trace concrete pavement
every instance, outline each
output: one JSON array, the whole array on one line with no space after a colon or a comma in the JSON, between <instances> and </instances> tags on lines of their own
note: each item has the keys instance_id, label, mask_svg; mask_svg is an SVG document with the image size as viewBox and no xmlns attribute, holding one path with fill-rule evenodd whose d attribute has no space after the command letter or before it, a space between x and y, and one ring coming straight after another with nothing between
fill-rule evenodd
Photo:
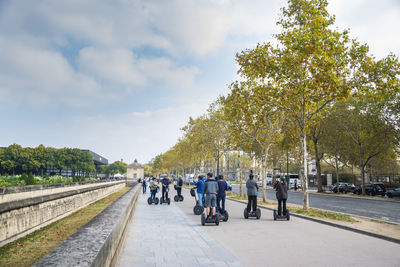
<instances>
[{"instance_id":1,"label":"concrete pavement","mask_svg":"<svg viewBox=\"0 0 400 267\"><path fill-rule=\"evenodd\" d=\"M186 215L173 202L169 206L165 204L148 206L147 201L149 194L139 196L137 206L133 218L129 227L128 232L119 262L119 266L192 266L242 266L233 255L228 252L208 234L204 230L199 223L193 221ZM192 200L187 195L188 201Z\"/></svg>"},{"instance_id":2,"label":"concrete pavement","mask_svg":"<svg viewBox=\"0 0 400 267\"><path fill-rule=\"evenodd\" d=\"M193 215L194 198L190 197L189 190L183 190L185 201L161 206L149 206L146 202L147 196L140 196L137 208L134 215L120 260L119 266L237 266L241 264L247 266L399 266L400 260L400 245L379 239L298 218L292 217L290 221L273 221L271 211L262 210L262 219L243 219L244 204L227 200L227 208L231 214L228 222L221 222L219 226L213 225L202 227L200 223L200 216ZM176 194L172 189L171 195Z\"/></svg>"}]
</instances>

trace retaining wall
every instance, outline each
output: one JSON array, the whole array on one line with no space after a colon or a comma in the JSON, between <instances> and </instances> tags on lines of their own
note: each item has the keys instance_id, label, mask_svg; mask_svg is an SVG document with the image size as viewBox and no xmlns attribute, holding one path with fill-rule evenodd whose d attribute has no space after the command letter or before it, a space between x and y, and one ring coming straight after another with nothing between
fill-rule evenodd
<instances>
[{"instance_id":1,"label":"retaining wall","mask_svg":"<svg viewBox=\"0 0 400 267\"><path fill-rule=\"evenodd\" d=\"M33 265L34 266L44 266L46 267L53 266L115 266L120 250L122 246L127 226L132 216L140 190L140 184L135 186L129 191L109 206L89 222Z\"/></svg>"},{"instance_id":2,"label":"retaining wall","mask_svg":"<svg viewBox=\"0 0 400 267\"><path fill-rule=\"evenodd\" d=\"M2 191L3 200L8 198L8 201L0 202L0 246L12 241L40 228L64 217L87 205L105 197L125 187L125 181L115 181L111 182L107 182L83 184L61 185L39 186L35 186L19 188L12 188L7 191Z\"/></svg>"}]
</instances>

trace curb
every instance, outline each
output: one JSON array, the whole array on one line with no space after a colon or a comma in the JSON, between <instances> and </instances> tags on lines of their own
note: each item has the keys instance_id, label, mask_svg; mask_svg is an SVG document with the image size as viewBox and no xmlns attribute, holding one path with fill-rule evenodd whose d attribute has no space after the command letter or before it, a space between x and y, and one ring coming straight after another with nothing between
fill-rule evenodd
<instances>
[{"instance_id":1,"label":"curb","mask_svg":"<svg viewBox=\"0 0 400 267\"><path fill-rule=\"evenodd\" d=\"M340 196L342 195L334 195L330 193L324 193L312 192L308 192L311 194L327 196L335 197L339 198L349 198L354 199L369 200L380 201L394 203L400 203L400 201L396 200L392 200L383 198L375 198L361 197L357 197L349 195L345 196L347 195Z\"/></svg>"},{"instance_id":2,"label":"curb","mask_svg":"<svg viewBox=\"0 0 400 267\"><path fill-rule=\"evenodd\" d=\"M396 243L396 244L400 244L400 239L395 238L375 233L351 227L338 224L307 216L294 213L290 213L290 215L296 217L323 224L350 231L358 233L377 238ZM228 199L228 200L244 204L248 204L242 200L238 200L230 198L225 198ZM274 209L260 205L257 207L264 209L273 211Z\"/></svg>"}]
</instances>

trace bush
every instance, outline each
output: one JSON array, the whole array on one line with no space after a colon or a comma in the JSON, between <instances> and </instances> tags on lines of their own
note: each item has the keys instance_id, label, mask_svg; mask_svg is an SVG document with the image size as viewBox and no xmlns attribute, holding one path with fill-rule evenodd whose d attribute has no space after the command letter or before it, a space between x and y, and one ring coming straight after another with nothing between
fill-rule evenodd
<instances>
[{"instance_id":1,"label":"bush","mask_svg":"<svg viewBox=\"0 0 400 267\"><path fill-rule=\"evenodd\" d=\"M29 174L30 175L27 175L25 174L24 178L23 178L25 182L26 185L33 185L35 184L35 180L33 175L31 171Z\"/></svg>"}]
</instances>

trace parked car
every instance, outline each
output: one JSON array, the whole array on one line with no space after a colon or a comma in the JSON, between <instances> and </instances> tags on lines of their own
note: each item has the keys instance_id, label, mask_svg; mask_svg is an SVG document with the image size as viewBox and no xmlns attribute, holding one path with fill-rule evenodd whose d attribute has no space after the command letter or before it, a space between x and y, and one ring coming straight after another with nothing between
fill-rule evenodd
<instances>
[{"instance_id":1,"label":"parked car","mask_svg":"<svg viewBox=\"0 0 400 267\"><path fill-rule=\"evenodd\" d=\"M356 188L357 187L353 184L349 183L347 183L347 189L348 187L347 192L349 192L354 193L354 192Z\"/></svg>"},{"instance_id":2,"label":"parked car","mask_svg":"<svg viewBox=\"0 0 400 267\"><path fill-rule=\"evenodd\" d=\"M390 198L396 197L400 197L400 187L387 191L386 195Z\"/></svg>"},{"instance_id":3,"label":"parked car","mask_svg":"<svg viewBox=\"0 0 400 267\"><path fill-rule=\"evenodd\" d=\"M349 188L348 184L344 183L339 183L339 187L338 185L337 183L333 185L332 186L330 190L335 193L337 193L338 192L338 188L339 188L339 192L341 193L347 193L349 192Z\"/></svg>"},{"instance_id":4,"label":"parked car","mask_svg":"<svg viewBox=\"0 0 400 267\"><path fill-rule=\"evenodd\" d=\"M386 194L386 190L382 183L366 183L365 186L365 193L368 195L374 196L377 195L385 196ZM362 186L358 186L355 190L354 193L360 195L362 192Z\"/></svg>"}]
</instances>

